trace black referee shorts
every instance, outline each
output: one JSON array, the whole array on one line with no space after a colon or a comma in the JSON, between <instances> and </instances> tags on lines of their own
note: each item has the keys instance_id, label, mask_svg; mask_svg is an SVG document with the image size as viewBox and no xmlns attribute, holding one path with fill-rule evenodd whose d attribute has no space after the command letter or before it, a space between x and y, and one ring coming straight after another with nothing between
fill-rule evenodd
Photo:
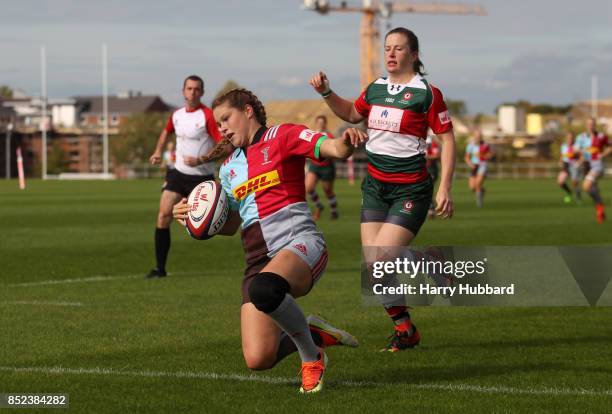
<instances>
[{"instance_id":1,"label":"black referee shorts","mask_svg":"<svg viewBox=\"0 0 612 414\"><path fill-rule=\"evenodd\" d=\"M204 181L210 180L214 180L214 175L192 175L184 174L175 169L168 169L165 181L162 187L162 191L168 190L180 194L184 197L188 197L192 190L199 184Z\"/></svg>"}]
</instances>

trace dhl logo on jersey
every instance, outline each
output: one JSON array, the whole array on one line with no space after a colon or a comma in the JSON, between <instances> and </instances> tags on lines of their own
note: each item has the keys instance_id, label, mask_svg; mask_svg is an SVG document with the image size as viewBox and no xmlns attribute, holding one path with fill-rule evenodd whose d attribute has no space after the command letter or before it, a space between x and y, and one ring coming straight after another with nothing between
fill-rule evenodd
<instances>
[{"instance_id":1,"label":"dhl logo on jersey","mask_svg":"<svg viewBox=\"0 0 612 414\"><path fill-rule=\"evenodd\" d=\"M257 192L270 187L280 184L280 180L277 169L269 172L259 175L248 180L233 189L233 194L236 200L239 201L245 198L252 193Z\"/></svg>"},{"instance_id":2,"label":"dhl logo on jersey","mask_svg":"<svg viewBox=\"0 0 612 414\"><path fill-rule=\"evenodd\" d=\"M570 150L566 150L563 155L568 159L575 160L579 158L580 156L580 154L576 152L575 153L573 149L568 149Z\"/></svg>"}]
</instances>

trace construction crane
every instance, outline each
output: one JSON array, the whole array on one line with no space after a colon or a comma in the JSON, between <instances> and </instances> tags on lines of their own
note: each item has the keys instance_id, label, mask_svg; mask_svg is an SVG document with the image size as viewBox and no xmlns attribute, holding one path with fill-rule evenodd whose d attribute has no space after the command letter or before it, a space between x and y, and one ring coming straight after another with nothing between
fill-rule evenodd
<instances>
[{"instance_id":1,"label":"construction crane","mask_svg":"<svg viewBox=\"0 0 612 414\"><path fill-rule=\"evenodd\" d=\"M361 7L349 6L346 1L342 1L339 6L331 6L327 0L303 0L303 9L315 11L322 15L332 12L357 12L362 13L360 33L361 52L360 81L362 90L370 83L381 75L380 36L378 21L379 16L387 21L393 13L447 14L468 15L486 15L486 11L483 6L479 5L432 3L411 3L387 2L381 3L370 0L363 0Z\"/></svg>"}]
</instances>

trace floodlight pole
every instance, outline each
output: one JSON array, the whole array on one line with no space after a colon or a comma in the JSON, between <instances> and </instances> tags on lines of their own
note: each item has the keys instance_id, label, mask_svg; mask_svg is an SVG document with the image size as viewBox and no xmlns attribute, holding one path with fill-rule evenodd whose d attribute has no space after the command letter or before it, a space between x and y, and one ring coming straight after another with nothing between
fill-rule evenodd
<instances>
[{"instance_id":1,"label":"floodlight pole","mask_svg":"<svg viewBox=\"0 0 612 414\"><path fill-rule=\"evenodd\" d=\"M107 45L105 42L102 46L103 80L103 172L106 178L109 173L109 159L108 136L108 66L108 50Z\"/></svg>"},{"instance_id":2,"label":"floodlight pole","mask_svg":"<svg viewBox=\"0 0 612 414\"><path fill-rule=\"evenodd\" d=\"M47 179L47 127L46 123L47 119L47 96L46 73L46 49L44 45L41 48L41 96L42 118L41 126L42 144L42 179L45 180Z\"/></svg>"},{"instance_id":3,"label":"floodlight pole","mask_svg":"<svg viewBox=\"0 0 612 414\"><path fill-rule=\"evenodd\" d=\"M598 113L598 101L597 103L598 95L598 76L596 75L592 75L591 82L591 116L595 119L597 119Z\"/></svg>"}]
</instances>

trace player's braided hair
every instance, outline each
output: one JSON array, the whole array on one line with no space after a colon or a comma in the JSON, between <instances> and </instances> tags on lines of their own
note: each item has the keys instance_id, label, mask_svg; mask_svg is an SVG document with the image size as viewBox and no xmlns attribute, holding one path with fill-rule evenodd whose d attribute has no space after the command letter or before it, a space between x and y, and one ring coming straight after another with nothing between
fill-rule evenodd
<instances>
[{"instance_id":1,"label":"player's braided hair","mask_svg":"<svg viewBox=\"0 0 612 414\"><path fill-rule=\"evenodd\" d=\"M256 119L262 126L266 126L266 121L267 121L265 108L257 96L249 90L242 88L236 88L238 89L233 89L225 93L214 100L212 107L214 108L226 102L232 107L242 110L246 105L250 105L253 109Z\"/></svg>"},{"instance_id":2,"label":"player's braided hair","mask_svg":"<svg viewBox=\"0 0 612 414\"><path fill-rule=\"evenodd\" d=\"M406 28L402 27L398 27L391 30L385 35L385 39L392 34L400 34L404 35L407 39L409 47L412 52L419 52L419 42L418 38L414 32ZM421 75L426 75L424 64L418 57L413 64L413 71Z\"/></svg>"}]
</instances>

